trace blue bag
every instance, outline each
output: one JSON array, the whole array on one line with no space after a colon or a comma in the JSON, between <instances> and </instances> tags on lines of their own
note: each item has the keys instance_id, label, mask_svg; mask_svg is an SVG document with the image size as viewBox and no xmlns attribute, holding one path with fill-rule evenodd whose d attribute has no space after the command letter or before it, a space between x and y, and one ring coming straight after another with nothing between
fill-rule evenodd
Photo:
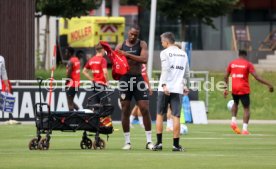
<instances>
[{"instance_id":1,"label":"blue bag","mask_svg":"<svg viewBox=\"0 0 276 169\"><path fill-rule=\"evenodd\" d=\"M189 97L186 95L184 96L183 97L182 104L184 111L185 122L188 123L192 123L192 115L191 110Z\"/></svg>"}]
</instances>

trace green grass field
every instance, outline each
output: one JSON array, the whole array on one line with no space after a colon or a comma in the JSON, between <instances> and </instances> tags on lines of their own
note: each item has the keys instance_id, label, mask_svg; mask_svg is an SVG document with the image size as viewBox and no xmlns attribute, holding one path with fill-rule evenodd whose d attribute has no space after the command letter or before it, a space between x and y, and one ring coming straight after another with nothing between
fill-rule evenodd
<instances>
[{"instance_id":1,"label":"green grass field","mask_svg":"<svg viewBox=\"0 0 276 169\"><path fill-rule=\"evenodd\" d=\"M259 83L250 75L251 95L251 119L257 119L276 120L276 107L275 103L276 97L276 92L270 94L267 87ZM222 91L215 90L209 92L209 96L208 119L226 119L230 118L230 114L226 106L228 101L232 98L230 94L227 99L224 99ZM270 72L266 72L259 75L269 81L276 87L276 73ZM224 73L222 72L209 72L209 78L210 82L213 77L216 85L218 81L223 81ZM59 80L63 78L65 74L65 67L60 67L55 70L55 79ZM46 79L50 77L50 71L36 70L36 76L40 76ZM199 94L200 100L205 100L204 95L205 97L205 91L201 91ZM241 108L239 111L238 118L241 119L243 113ZM81 74L83 81L87 79ZM111 77L111 71L109 71L109 77Z\"/></svg>"},{"instance_id":2,"label":"green grass field","mask_svg":"<svg viewBox=\"0 0 276 169\"><path fill-rule=\"evenodd\" d=\"M189 134L181 136L181 144L186 148L185 152L171 152L172 140L172 134L166 132L163 137L163 151L156 152L145 150L145 135L143 130L137 125L132 129L131 136L133 150L127 151L121 150L124 141L121 126L117 123L114 127L120 130L115 132L110 137L105 150L81 150L79 144L82 133L81 131L75 133L71 132L66 132L54 131L52 135L52 139L50 143L50 149L47 151L36 150L32 151L28 150L28 143L35 135L35 125L0 125L0 169L33 169L37 168L44 169L79 169L83 168L112 169L145 169L149 168L164 169L202 168L211 169L276 169L276 164L275 158L276 156L276 125L251 124L249 128L252 134L248 136L236 135L231 131L229 125L223 124L194 125L192 124L188 125L189 130ZM105 140L107 139L103 134L101 137ZM154 133L153 140L156 140Z\"/></svg>"},{"instance_id":3,"label":"green grass field","mask_svg":"<svg viewBox=\"0 0 276 169\"><path fill-rule=\"evenodd\" d=\"M270 93L267 86L263 85L255 80L253 76L250 76L249 81L250 79L251 92L250 96L251 102L251 119L257 119L276 120L276 107L275 103L276 97L276 93L274 90L274 93ZM226 119L228 114L230 117L230 114L226 106L228 101L232 99L232 98L231 94L229 94L227 99L224 99L223 94L223 92L215 90L216 91L210 91L209 94L209 111L208 118L211 119ZM273 84L275 90L276 85L276 73L270 72L267 72L263 73L258 74L263 78ZM222 73L217 73L211 72L210 74L210 78L213 77L215 82L215 84L219 81L223 80L224 74ZM240 107L238 116L240 120L241 119L243 114L243 111L242 107ZM200 92L200 98L203 99L204 97L204 92Z\"/></svg>"}]
</instances>

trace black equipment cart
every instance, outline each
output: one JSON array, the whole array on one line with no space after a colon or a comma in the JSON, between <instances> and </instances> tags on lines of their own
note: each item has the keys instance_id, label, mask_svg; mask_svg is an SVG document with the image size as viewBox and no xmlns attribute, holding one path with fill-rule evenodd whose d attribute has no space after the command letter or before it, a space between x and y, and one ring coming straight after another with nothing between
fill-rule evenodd
<instances>
[{"instance_id":1,"label":"black equipment cart","mask_svg":"<svg viewBox=\"0 0 276 169\"><path fill-rule=\"evenodd\" d=\"M105 141L100 138L100 134L106 134L108 139L108 134L113 134L113 129L110 115L114 112L114 107L110 104L110 100L109 96L114 93L113 91L107 90L99 92L89 97L87 103L86 107L90 110L89 113L82 111L50 111L50 106L46 103L41 103L41 87L42 81L40 78L39 80L40 102L35 104L34 109L36 129L36 137L30 140L29 145L29 150L48 150L50 146L50 142L51 136L53 130L64 131L71 131L84 130L83 135L80 144L81 149L91 149L92 147L95 149L105 149ZM90 104L91 99L102 92L104 92L105 96L101 98L100 104ZM93 142L88 136L87 132L95 133L95 139ZM45 134L45 138L42 138L42 134ZM42 111L46 109L48 111Z\"/></svg>"}]
</instances>

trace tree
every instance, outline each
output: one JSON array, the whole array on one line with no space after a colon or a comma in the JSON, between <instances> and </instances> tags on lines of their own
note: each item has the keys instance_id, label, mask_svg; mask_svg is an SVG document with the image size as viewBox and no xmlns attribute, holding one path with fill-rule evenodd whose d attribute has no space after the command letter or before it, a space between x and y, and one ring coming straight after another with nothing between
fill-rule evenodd
<instances>
[{"instance_id":1,"label":"tree","mask_svg":"<svg viewBox=\"0 0 276 169\"><path fill-rule=\"evenodd\" d=\"M58 16L66 18L69 18L78 16L87 15L91 9L96 9L101 5L102 1L103 0L36 0L36 10L42 12L42 14L49 16Z\"/></svg>"},{"instance_id":2,"label":"tree","mask_svg":"<svg viewBox=\"0 0 276 169\"><path fill-rule=\"evenodd\" d=\"M181 35L180 35L182 39L185 39L186 25L192 21L197 21L201 23L203 23L212 27L215 28L212 17L213 18L223 16L229 13L235 8L237 7L237 2L238 4L239 0L191 0L175 1L159 0L157 6L159 11L169 18L177 18L181 20Z\"/></svg>"},{"instance_id":3,"label":"tree","mask_svg":"<svg viewBox=\"0 0 276 169\"><path fill-rule=\"evenodd\" d=\"M192 21L198 21L211 26L215 28L212 18L223 16L229 13L236 7L239 0L183 0L179 1L173 0L158 0L157 3L157 10L163 14L165 16L169 18L182 20L181 21L182 27L182 34L181 36L184 40L185 26L186 24ZM133 1L135 1L145 8L150 9L150 1L142 0L123 0L124 3L136 3Z\"/></svg>"},{"instance_id":4,"label":"tree","mask_svg":"<svg viewBox=\"0 0 276 169\"><path fill-rule=\"evenodd\" d=\"M165 15L171 18L179 18L184 23L186 23L193 20L199 20L204 23L213 27L214 28L213 22L212 18L226 15L227 14L233 10L236 6L236 5L239 0L189 0L179 1L177 2L175 1L159 0L157 6L159 11L160 11Z\"/></svg>"},{"instance_id":5,"label":"tree","mask_svg":"<svg viewBox=\"0 0 276 169\"><path fill-rule=\"evenodd\" d=\"M79 17L88 14L90 10L98 8L101 4L103 0L36 0L36 12L38 12L42 14L42 15L46 15L46 20L45 37L44 44L45 42L43 56L43 60L41 63L41 67L45 67L47 70L50 66L49 63L50 63L49 44L49 22L50 16L57 16L66 18ZM47 60L48 57L48 62Z\"/></svg>"}]
</instances>

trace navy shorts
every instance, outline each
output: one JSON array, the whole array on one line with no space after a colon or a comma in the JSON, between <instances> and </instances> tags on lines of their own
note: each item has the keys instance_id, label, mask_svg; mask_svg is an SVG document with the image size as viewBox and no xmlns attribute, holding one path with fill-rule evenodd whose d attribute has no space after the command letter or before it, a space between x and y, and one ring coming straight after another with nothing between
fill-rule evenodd
<instances>
[{"instance_id":1,"label":"navy shorts","mask_svg":"<svg viewBox=\"0 0 276 169\"><path fill-rule=\"evenodd\" d=\"M238 95L232 94L233 99L237 106L239 103L239 101L240 99L244 108L249 108L250 104L250 99L249 94L242 95Z\"/></svg>"},{"instance_id":2,"label":"navy shorts","mask_svg":"<svg viewBox=\"0 0 276 169\"><path fill-rule=\"evenodd\" d=\"M90 92L89 93L90 97L89 95L90 100L89 101L89 105L93 105L96 104L101 103L101 99L102 98L108 94L107 87L106 85L101 84L93 82L92 85L91 89L93 90ZM102 101L106 101L104 100L102 100Z\"/></svg>"},{"instance_id":3,"label":"navy shorts","mask_svg":"<svg viewBox=\"0 0 276 169\"><path fill-rule=\"evenodd\" d=\"M78 92L79 88L77 87L67 87L65 88L66 90L67 97L68 96L74 97L77 92Z\"/></svg>"},{"instance_id":4,"label":"navy shorts","mask_svg":"<svg viewBox=\"0 0 276 169\"><path fill-rule=\"evenodd\" d=\"M160 91L158 92L157 101L157 112L158 114L163 115L167 113L168 105L169 103L172 111L172 115L178 117L180 117L180 113L182 105L182 101L183 95L178 93L170 93L170 95L168 96L164 94L165 93Z\"/></svg>"}]
</instances>

